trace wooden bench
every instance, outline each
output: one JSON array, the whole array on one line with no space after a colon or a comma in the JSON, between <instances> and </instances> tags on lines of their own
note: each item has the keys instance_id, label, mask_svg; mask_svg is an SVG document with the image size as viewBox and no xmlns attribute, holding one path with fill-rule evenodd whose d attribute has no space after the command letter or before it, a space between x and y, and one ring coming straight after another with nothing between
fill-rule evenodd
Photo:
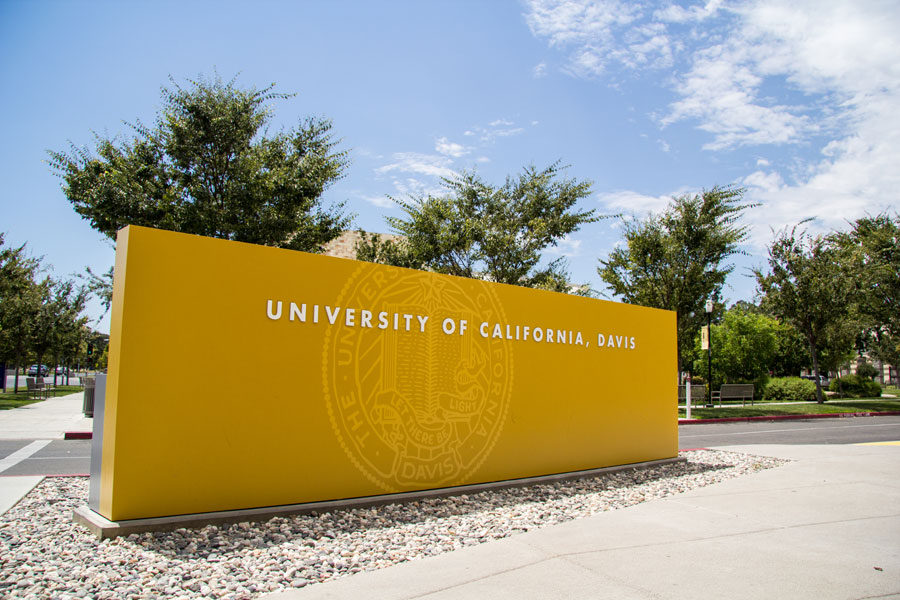
<instances>
[{"instance_id":1,"label":"wooden bench","mask_svg":"<svg viewBox=\"0 0 900 600\"><path fill-rule=\"evenodd\" d=\"M754 400L754 384L723 384L718 391L713 391L712 396L713 404L718 399L720 408L724 399L740 399L743 407L748 398L753 406Z\"/></svg>"},{"instance_id":2,"label":"wooden bench","mask_svg":"<svg viewBox=\"0 0 900 600\"><path fill-rule=\"evenodd\" d=\"M705 403L706 399L706 385L702 384L691 384L691 401L692 405L700 403ZM678 389L678 397L679 403L686 403L686 385L680 385Z\"/></svg>"}]
</instances>

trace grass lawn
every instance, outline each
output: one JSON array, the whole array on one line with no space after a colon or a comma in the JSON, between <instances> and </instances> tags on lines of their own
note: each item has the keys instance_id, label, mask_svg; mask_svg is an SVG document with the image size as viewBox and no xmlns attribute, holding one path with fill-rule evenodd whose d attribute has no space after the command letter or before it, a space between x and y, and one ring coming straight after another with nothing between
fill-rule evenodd
<instances>
[{"instance_id":1,"label":"grass lawn","mask_svg":"<svg viewBox=\"0 0 900 600\"><path fill-rule=\"evenodd\" d=\"M0 393L0 410L6 410L15 408L42 401L31 398L26 388L20 388L19 393L14 395L9 388L7 393ZM58 386L50 391L50 397L63 396L82 391L84 389L79 386Z\"/></svg>"},{"instance_id":2,"label":"grass lawn","mask_svg":"<svg viewBox=\"0 0 900 600\"><path fill-rule=\"evenodd\" d=\"M776 415L810 415L836 413L876 412L895 412L900 411L900 399L870 399L851 401L833 400L827 401L823 404L759 405L743 407L707 408L692 408L692 418L697 419L771 416ZM679 408L679 418L685 418L685 408Z\"/></svg>"}]
</instances>

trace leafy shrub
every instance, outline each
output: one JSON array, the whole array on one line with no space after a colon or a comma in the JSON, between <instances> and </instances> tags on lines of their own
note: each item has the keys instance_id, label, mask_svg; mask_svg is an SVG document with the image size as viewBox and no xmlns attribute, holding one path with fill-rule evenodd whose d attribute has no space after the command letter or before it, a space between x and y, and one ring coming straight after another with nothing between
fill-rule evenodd
<instances>
[{"instance_id":1,"label":"leafy shrub","mask_svg":"<svg viewBox=\"0 0 900 600\"><path fill-rule=\"evenodd\" d=\"M775 378L770 380L766 386L763 395L764 401L779 402L803 402L816 400L816 387L814 382L796 377L788 377L784 378Z\"/></svg>"},{"instance_id":2,"label":"leafy shrub","mask_svg":"<svg viewBox=\"0 0 900 600\"><path fill-rule=\"evenodd\" d=\"M857 368L857 375L872 380L879 374L878 369L871 365L867 363L861 363Z\"/></svg>"},{"instance_id":3,"label":"leafy shrub","mask_svg":"<svg viewBox=\"0 0 900 600\"><path fill-rule=\"evenodd\" d=\"M858 375L848 375L831 381L829 389L834 392L838 392L842 393L844 397L854 397L861 398L880 397L882 392L880 384Z\"/></svg>"}]
</instances>

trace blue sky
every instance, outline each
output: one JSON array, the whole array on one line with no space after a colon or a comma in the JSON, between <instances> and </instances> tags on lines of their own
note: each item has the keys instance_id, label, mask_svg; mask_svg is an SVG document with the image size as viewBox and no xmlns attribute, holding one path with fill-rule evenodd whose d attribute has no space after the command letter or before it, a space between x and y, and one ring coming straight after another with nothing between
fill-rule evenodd
<instances>
[{"instance_id":1,"label":"blue sky","mask_svg":"<svg viewBox=\"0 0 900 600\"><path fill-rule=\"evenodd\" d=\"M151 122L160 105L160 86L216 73L245 87L275 87L296 97L272 103L273 127L292 126L309 114L328 117L353 160L346 177L327 191L326 202L346 201L358 227L387 232L383 217L402 215L387 196L440 192L440 177L467 168L498 184L530 163L540 168L561 160L569 177L593 181L593 194L581 204L605 214L645 215L664 209L670 197L729 183L746 187L746 200L761 204L744 215L751 233L724 294L732 301L752 298L755 289L747 268L765 263L765 248L776 231L810 217L812 233L841 228L861 215L900 211L900 5L891 1L618 2L609 0L417 1L104 2L0 0L0 75L2 79L0 226L10 244L24 243L61 278L90 268L105 272L113 262L114 248L73 211L46 162L46 150L93 145L93 133L128 136L126 122ZM603 289L595 267L622 240L620 223L608 219L582 228L547 257L567 256L574 279ZM96 301L89 306L92 318L102 312Z\"/></svg>"}]
</instances>

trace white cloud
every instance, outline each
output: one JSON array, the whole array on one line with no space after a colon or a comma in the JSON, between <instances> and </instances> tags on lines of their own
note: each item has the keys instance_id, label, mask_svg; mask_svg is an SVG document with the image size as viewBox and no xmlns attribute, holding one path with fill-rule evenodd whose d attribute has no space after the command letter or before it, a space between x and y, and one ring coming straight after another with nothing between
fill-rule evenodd
<instances>
[{"instance_id":1,"label":"white cloud","mask_svg":"<svg viewBox=\"0 0 900 600\"><path fill-rule=\"evenodd\" d=\"M533 33L567 56L569 75L589 78L617 76L613 68L660 79L676 96L656 120L664 127L681 122L691 123L709 136L703 147L716 154L754 145L790 147L789 158L779 164L759 157L755 169L737 180L747 187L747 199L763 206L747 212L756 246L771 238L771 230L817 216L813 229L845 228L848 222L867 213L900 210L896 189L900 188L900 35L900 3L875 0L750 0L731 2L719 0L690 4L669 4L654 11L638 3L625 4L612 0L532 0L527 3L526 20ZM602 195L601 202L612 210L654 212L665 206L668 200L626 191Z\"/></svg>"},{"instance_id":2,"label":"white cloud","mask_svg":"<svg viewBox=\"0 0 900 600\"><path fill-rule=\"evenodd\" d=\"M579 255L583 240L573 239L567 235L558 241L557 245L546 248L546 253L567 257L574 257Z\"/></svg>"},{"instance_id":3,"label":"white cloud","mask_svg":"<svg viewBox=\"0 0 900 600\"><path fill-rule=\"evenodd\" d=\"M614 26L627 24L635 20L639 11L637 4L612 0L596 1L584 0L530 0L527 4L530 10L525 19L535 36L550 38L551 45L562 46L573 44L583 44L590 41L607 39L611 38Z\"/></svg>"},{"instance_id":4,"label":"white cloud","mask_svg":"<svg viewBox=\"0 0 900 600\"><path fill-rule=\"evenodd\" d=\"M451 141L446 135L435 139L434 154L414 152L398 152L390 155L390 162L374 169L377 177L389 177L397 194L408 195L442 195L444 191L440 184L440 178L452 179L460 169L461 159L477 152L477 154L466 161L468 168L491 162L491 159L483 154L486 146L495 142L500 138L515 136L525 132L525 128L518 126L515 121L505 118L498 118L483 126L477 126L463 132L467 142L466 145ZM381 207L391 207L392 203L388 199L363 197L366 201ZM537 121L532 121L532 125L537 125Z\"/></svg>"},{"instance_id":5,"label":"white cloud","mask_svg":"<svg viewBox=\"0 0 900 600\"><path fill-rule=\"evenodd\" d=\"M443 155L439 156L408 152L409 153L393 153L392 158L395 162L383 166L376 169L376 173L383 174L395 171L425 175L436 177L451 177L453 173L451 159Z\"/></svg>"},{"instance_id":6,"label":"white cloud","mask_svg":"<svg viewBox=\"0 0 900 600\"><path fill-rule=\"evenodd\" d=\"M447 156L458 158L470 153L471 149L459 144L450 142L445 136L436 140L435 150L441 154Z\"/></svg>"},{"instance_id":7,"label":"white cloud","mask_svg":"<svg viewBox=\"0 0 900 600\"><path fill-rule=\"evenodd\" d=\"M447 192L443 188L431 182L422 181L418 179L409 177L404 179L398 178L392 178L392 183L398 195L407 196L440 196Z\"/></svg>"},{"instance_id":8,"label":"white cloud","mask_svg":"<svg viewBox=\"0 0 900 600\"><path fill-rule=\"evenodd\" d=\"M478 126L466 131L464 136L478 136L479 140L484 143L493 143L497 138L514 136L525 132L524 127L517 127L515 122L504 118L500 118L491 122L485 127Z\"/></svg>"},{"instance_id":9,"label":"white cloud","mask_svg":"<svg viewBox=\"0 0 900 600\"><path fill-rule=\"evenodd\" d=\"M648 65L668 66L672 63L673 48L663 26L656 23L637 23L643 18L642 7L638 3L615 0L529 0L526 21L535 36L548 39L551 46L569 51L567 72L578 77L597 77L603 75L610 63L621 63L632 67Z\"/></svg>"},{"instance_id":10,"label":"white cloud","mask_svg":"<svg viewBox=\"0 0 900 600\"><path fill-rule=\"evenodd\" d=\"M722 0L711 0L703 6L696 5L687 8L673 4L661 9L654 11L653 17L661 21L675 23L700 22L716 14L722 4Z\"/></svg>"},{"instance_id":11,"label":"white cloud","mask_svg":"<svg viewBox=\"0 0 900 600\"><path fill-rule=\"evenodd\" d=\"M392 199L386 196L375 196L361 195L360 198L369 203L375 206L382 208L391 208L395 205Z\"/></svg>"},{"instance_id":12,"label":"white cloud","mask_svg":"<svg viewBox=\"0 0 900 600\"><path fill-rule=\"evenodd\" d=\"M489 133L495 137L507 137L520 134L524 132L524 128L518 127L519 128L498 129Z\"/></svg>"},{"instance_id":13,"label":"white cloud","mask_svg":"<svg viewBox=\"0 0 900 600\"><path fill-rule=\"evenodd\" d=\"M900 25L900 7L886 3L866 2L821 2L784 5L774 2L760 2L743 12L744 26L742 32L749 42L768 46L767 60L759 60L754 67L762 73L783 75L794 86L817 99L829 109L820 118L823 130L830 134L830 140L822 146L819 160L811 162L791 183L752 190L752 199L763 202L765 211L756 211L753 218L778 229L785 224L794 224L805 218L817 217L811 228L814 232L846 227L848 222L866 214L899 209L896 192L900 183L900 113L900 42L895 33ZM765 227L766 238L771 239L771 231Z\"/></svg>"},{"instance_id":14,"label":"white cloud","mask_svg":"<svg viewBox=\"0 0 900 600\"><path fill-rule=\"evenodd\" d=\"M773 0L761 0L740 5L737 9L737 17L724 42L698 51L691 67L674 88L682 98L674 103L663 124L689 118L698 120L701 128L715 135L707 147L716 150L742 145L778 144L804 142L813 134L851 137L872 117L881 120L889 116L894 110L878 110L879 105L897 105L900 98L900 44L895 33L900 23L900 11L895 5L873 2L814 1L785 3ZM798 92L803 95L803 106L775 102L764 89L767 84L780 84L786 92Z\"/></svg>"},{"instance_id":15,"label":"white cloud","mask_svg":"<svg viewBox=\"0 0 900 600\"><path fill-rule=\"evenodd\" d=\"M598 199L604 210L613 213L633 214L642 217L648 214L656 214L665 210L671 200L671 196L660 196L656 197L644 195L633 191L619 191L609 193L599 194Z\"/></svg>"},{"instance_id":16,"label":"white cloud","mask_svg":"<svg viewBox=\"0 0 900 600\"><path fill-rule=\"evenodd\" d=\"M532 73L534 78L542 78L546 76L547 72L547 66L545 62L541 62L533 68Z\"/></svg>"},{"instance_id":17,"label":"white cloud","mask_svg":"<svg viewBox=\"0 0 900 600\"><path fill-rule=\"evenodd\" d=\"M762 191L767 192L773 192L782 188L784 183L780 174L773 172L756 171L742 179L741 184L749 188L757 188Z\"/></svg>"},{"instance_id":18,"label":"white cloud","mask_svg":"<svg viewBox=\"0 0 900 600\"><path fill-rule=\"evenodd\" d=\"M657 142L659 145L661 150L666 153L670 152L670 146L666 141L662 139L658 139Z\"/></svg>"},{"instance_id":19,"label":"white cloud","mask_svg":"<svg viewBox=\"0 0 900 600\"><path fill-rule=\"evenodd\" d=\"M796 115L796 107L764 104L758 100L758 90L763 82L763 77L747 63L746 48L733 49L722 46L715 46L697 54L693 67L675 88L681 99L671 105L671 113L660 122L665 125L689 118L700 121L699 128L714 135L714 139L703 147L710 150L721 150L732 146L788 143L799 141L817 128L806 115Z\"/></svg>"}]
</instances>

